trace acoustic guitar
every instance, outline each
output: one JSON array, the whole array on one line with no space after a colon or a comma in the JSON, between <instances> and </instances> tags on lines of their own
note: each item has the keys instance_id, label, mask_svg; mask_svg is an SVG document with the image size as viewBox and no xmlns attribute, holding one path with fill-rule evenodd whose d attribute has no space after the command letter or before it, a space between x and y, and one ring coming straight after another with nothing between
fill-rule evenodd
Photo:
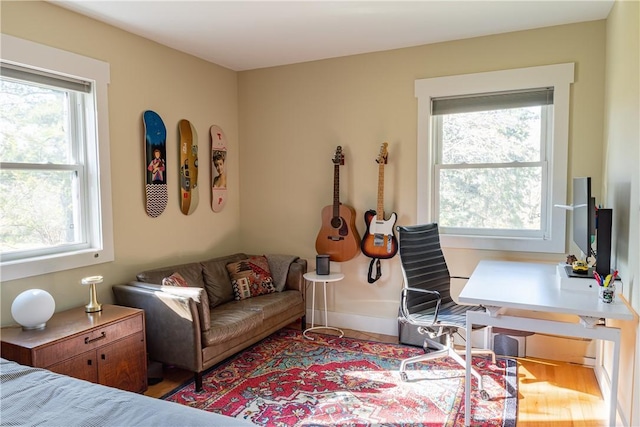
<instances>
[{"instance_id":1,"label":"acoustic guitar","mask_svg":"<svg viewBox=\"0 0 640 427\"><path fill-rule=\"evenodd\" d=\"M388 158L387 144L385 141L381 146L379 155L376 160L379 168L378 177L378 187L377 210L368 210L365 214L365 221L367 228L365 235L361 243L362 247L362 251L366 256L376 259L385 259L392 258L397 253L398 245L394 229L397 217L395 212L390 215L389 219L385 220L384 215L384 168Z\"/></svg>"},{"instance_id":2,"label":"acoustic guitar","mask_svg":"<svg viewBox=\"0 0 640 427\"><path fill-rule=\"evenodd\" d=\"M321 213L322 225L316 240L316 250L318 254L324 254L329 255L330 260L340 262L347 261L355 257L360 252L360 237L355 226L355 210L351 207L340 203L339 198L339 167L344 164L344 157L341 146L337 146L333 160L334 168L334 187L333 204L324 207Z\"/></svg>"}]
</instances>

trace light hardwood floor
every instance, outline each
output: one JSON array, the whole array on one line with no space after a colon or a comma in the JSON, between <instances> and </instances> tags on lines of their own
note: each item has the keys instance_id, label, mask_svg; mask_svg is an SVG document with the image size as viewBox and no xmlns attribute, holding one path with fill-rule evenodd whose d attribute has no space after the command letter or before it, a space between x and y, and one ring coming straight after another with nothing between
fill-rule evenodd
<instances>
[{"instance_id":1,"label":"light hardwood floor","mask_svg":"<svg viewBox=\"0 0 640 427\"><path fill-rule=\"evenodd\" d=\"M563 427L583 426L594 427L608 427L606 406L599 389L593 369L575 364L528 358L518 358L519 389L517 426L522 427L554 426ZM148 387L146 395L159 398L193 377L192 373L177 368L165 369L163 382ZM398 337L368 333L345 329L345 336L381 342L396 343Z\"/></svg>"}]
</instances>

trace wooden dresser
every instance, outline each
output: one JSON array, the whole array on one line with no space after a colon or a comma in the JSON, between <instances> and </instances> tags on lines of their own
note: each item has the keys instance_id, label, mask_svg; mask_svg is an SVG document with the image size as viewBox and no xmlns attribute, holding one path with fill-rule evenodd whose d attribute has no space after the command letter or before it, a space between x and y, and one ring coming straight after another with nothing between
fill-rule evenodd
<instances>
[{"instance_id":1,"label":"wooden dresser","mask_svg":"<svg viewBox=\"0 0 640 427\"><path fill-rule=\"evenodd\" d=\"M1 328L1 357L25 365L42 368L92 382L142 394L147 388L147 373L144 310L104 304L101 312L86 313L83 306L54 314L43 330L24 330L19 326Z\"/></svg>"}]
</instances>

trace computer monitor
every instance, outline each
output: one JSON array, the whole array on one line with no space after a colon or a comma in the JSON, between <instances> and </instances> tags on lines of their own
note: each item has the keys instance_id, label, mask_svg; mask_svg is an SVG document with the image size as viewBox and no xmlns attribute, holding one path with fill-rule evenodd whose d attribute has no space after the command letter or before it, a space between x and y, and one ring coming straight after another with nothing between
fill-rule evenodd
<instances>
[{"instance_id":1,"label":"computer monitor","mask_svg":"<svg viewBox=\"0 0 640 427\"><path fill-rule=\"evenodd\" d=\"M595 237L595 200L591 194L591 177L580 177L578 178L573 178L573 240L583 254L585 262L593 253L592 244Z\"/></svg>"},{"instance_id":2,"label":"computer monitor","mask_svg":"<svg viewBox=\"0 0 640 427\"><path fill-rule=\"evenodd\" d=\"M602 275L610 274L612 219L612 209L596 209L595 199L591 193L591 177L573 178L573 240L584 256L584 261L590 261L589 257L595 257L595 270ZM586 277L590 277L592 273L592 268L589 273ZM592 244L596 241L595 251Z\"/></svg>"}]
</instances>

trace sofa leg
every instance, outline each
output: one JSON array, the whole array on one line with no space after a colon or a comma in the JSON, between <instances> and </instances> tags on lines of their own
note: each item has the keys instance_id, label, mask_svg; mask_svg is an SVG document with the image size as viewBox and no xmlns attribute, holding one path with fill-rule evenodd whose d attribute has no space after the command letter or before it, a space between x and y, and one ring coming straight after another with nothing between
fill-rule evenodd
<instances>
[{"instance_id":1,"label":"sofa leg","mask_svg":"<svg viewBox=\"0 0 640 427\"><path fill-rule=\"evenodd\" d=\"M306 329L306 315L301 317L301 331L307 330Z\"/></svg>"},{"instance_id":2,"label":"sofa leg","mask_svg":"<svg viewBox=\"0 0 640 427\"><path fill-rule=\"evenodd\" d=\"M197 392L201 392L203 389L203 376L202 372L196 372L194 376L195 384L195 391Z\"/></svg>"}]
</instances>

